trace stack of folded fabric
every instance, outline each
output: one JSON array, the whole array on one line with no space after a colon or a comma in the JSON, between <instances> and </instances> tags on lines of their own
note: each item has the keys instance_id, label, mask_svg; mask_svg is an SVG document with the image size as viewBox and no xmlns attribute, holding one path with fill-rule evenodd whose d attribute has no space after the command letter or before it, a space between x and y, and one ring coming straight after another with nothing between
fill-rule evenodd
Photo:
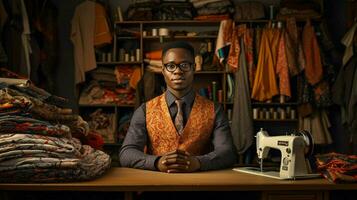
<instances>
[{"instance_id":1,"label":"stack of folded fabric","mask_svg":"<svg viewBox=\"0 0 357 200\"><path fill-rule=\"evenodd\" d=\"M89 126L80 116L73 114L71 109L62 108L58 105L62 104L64 99L54 96L40 89L33 86L23 85L12 85L2 82L0 85L0 182L63 182L85 180L93 179L101 175L110 167L111 161L110 157L102 151L96 150L89 146L82 144L76 137L85 137L89 131Z\"/></svg>"},{"instance_id":2,"label":"stack of folded fabric","mask_svg":"<svg viewBox=\"0 0 357 200\"><path fill-rule=\"evenodd\" d=\"M219 20L228 19L234 12L234 7L232 4L229 0L190 0L197 12L197 17L196 15L195 19L200 20Z\"/></svg>"},{"instance_id":3,"label":"stack of folded fabric","mask_svg":"<svg viewBox=\"0 0 357 200\"><path fill-rule=\"evenodd\" d=\"M162 50L154 50L156 51L147 52L145 55L144 63L145 62L147 64L146 67L147 70L156 73L160 73L162 70L162 65L163 67L161 55L162 54Z\"/></svg>"}]
</instances>

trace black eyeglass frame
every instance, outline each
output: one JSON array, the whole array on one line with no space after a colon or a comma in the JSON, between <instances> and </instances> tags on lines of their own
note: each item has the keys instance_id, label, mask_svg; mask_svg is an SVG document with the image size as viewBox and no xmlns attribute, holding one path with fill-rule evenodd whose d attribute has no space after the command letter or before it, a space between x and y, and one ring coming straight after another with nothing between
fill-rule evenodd
<instances>
[{"instance_id":1,"label":"black eyeglass frame","mask_svg":"<svg viewBox=\"0 0 357 200\"><path fill-rule=\"evenodd\" d=\"M172 73L173 72L177 70L177 68L181 68L179 69L183 72L187 72L191 71L194 65L194 63L187 62L183 62L179 64L176 64L171 62L169 63L163 64L165 68L167 71ZM170 70L168 69L168 65L173 65L176 67L172 70ZM186 69L182 66L185 66L182 64L189 64L189 68Z\"/></svg>"}]
</instances>

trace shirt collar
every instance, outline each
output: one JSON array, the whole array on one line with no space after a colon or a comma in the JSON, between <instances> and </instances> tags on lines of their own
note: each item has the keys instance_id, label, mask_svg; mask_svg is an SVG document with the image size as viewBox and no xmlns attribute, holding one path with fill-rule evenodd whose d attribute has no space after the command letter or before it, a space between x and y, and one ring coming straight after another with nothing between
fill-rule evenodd
<instances>
[{"instance_id":1,"label":"shirt collar","mask_svg":"<svg viewBox=\"0 0 357 200\"><path fill-rule=\"evenodd\" d=\"M184 96L179 99L182 99L184 101L185 105L192 105L193 102L195 98L195 93L193 89L191 90ZM173 103L174 104L176 99L178 99L168 90L166 90L166 92L165 96L168 107L171 107Z\"/></svg>"}]
</instances>

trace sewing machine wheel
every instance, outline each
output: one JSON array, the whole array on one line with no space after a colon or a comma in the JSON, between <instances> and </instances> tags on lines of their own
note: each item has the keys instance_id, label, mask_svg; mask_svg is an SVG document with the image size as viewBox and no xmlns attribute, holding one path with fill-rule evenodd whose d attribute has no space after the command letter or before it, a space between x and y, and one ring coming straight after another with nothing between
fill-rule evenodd
<instances>
[{"instance_id":1,"label":"sewing machine wheel","mask_svg":"<svg viewBox=\"0 0 357 200\"><path fill-rule=\"evenodd\" d=\"M310 132L305 130L300 130L297 135L299 135L303 137L306 143L307 147L305 150L305 155L307 156L311 156L313 154L314 146L314 141L312 136Z\"/></svg>"}]
</instances>

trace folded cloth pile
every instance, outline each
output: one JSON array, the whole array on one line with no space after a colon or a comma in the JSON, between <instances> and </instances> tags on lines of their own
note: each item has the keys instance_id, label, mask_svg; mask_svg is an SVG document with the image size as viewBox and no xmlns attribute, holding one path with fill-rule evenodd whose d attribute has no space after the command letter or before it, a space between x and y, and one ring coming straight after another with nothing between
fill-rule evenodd
<instances>
[{"instance_id":1,"label":"folded cloth pile","mask_svg":"<svg viewBox=\"0 0 357 200\"><path fill-rule=\"evenodd\" d=\"M73 114L71 109L63 108L44 102L51 97L44 98L39 92L38 88L16 85L9 85L5 83L0 83L0 182L12 182L16 183L35 182L62 182L88 180L95 178L101 175L110 167L111 161L110 156L103 152L86 145L82 145L80 141L73 136L77 135L85 137L89 131L88 123L83 120L80 116Z\"/></svg>"},{"instance_id":2,"label":"folded cloth pile","mask_svg":"<svg viewBox=\"0 0 357 200\"><path fill-rule=\"evenodd\" d=\"M197 17L196 15L195 19L200 20L221 20L229 18L229 16L233 14L235 9L234 8L233 4L228 0L190 0L197 12Z\"/></svg>"},{"instance_id":3,"label":"folded cloth pile","mask_svg":"<svg viewBox=\"0 0 357 200\"><path fill-rule=\"evenodd\" d=\"M357 182L357 155L349 155L336 153L332 152L334 153L329 153L320 155L316 155L317 167L317 168L323 175L326 178L330 181L337 183L342 182Z\"/></svg>"}]
</instances>

